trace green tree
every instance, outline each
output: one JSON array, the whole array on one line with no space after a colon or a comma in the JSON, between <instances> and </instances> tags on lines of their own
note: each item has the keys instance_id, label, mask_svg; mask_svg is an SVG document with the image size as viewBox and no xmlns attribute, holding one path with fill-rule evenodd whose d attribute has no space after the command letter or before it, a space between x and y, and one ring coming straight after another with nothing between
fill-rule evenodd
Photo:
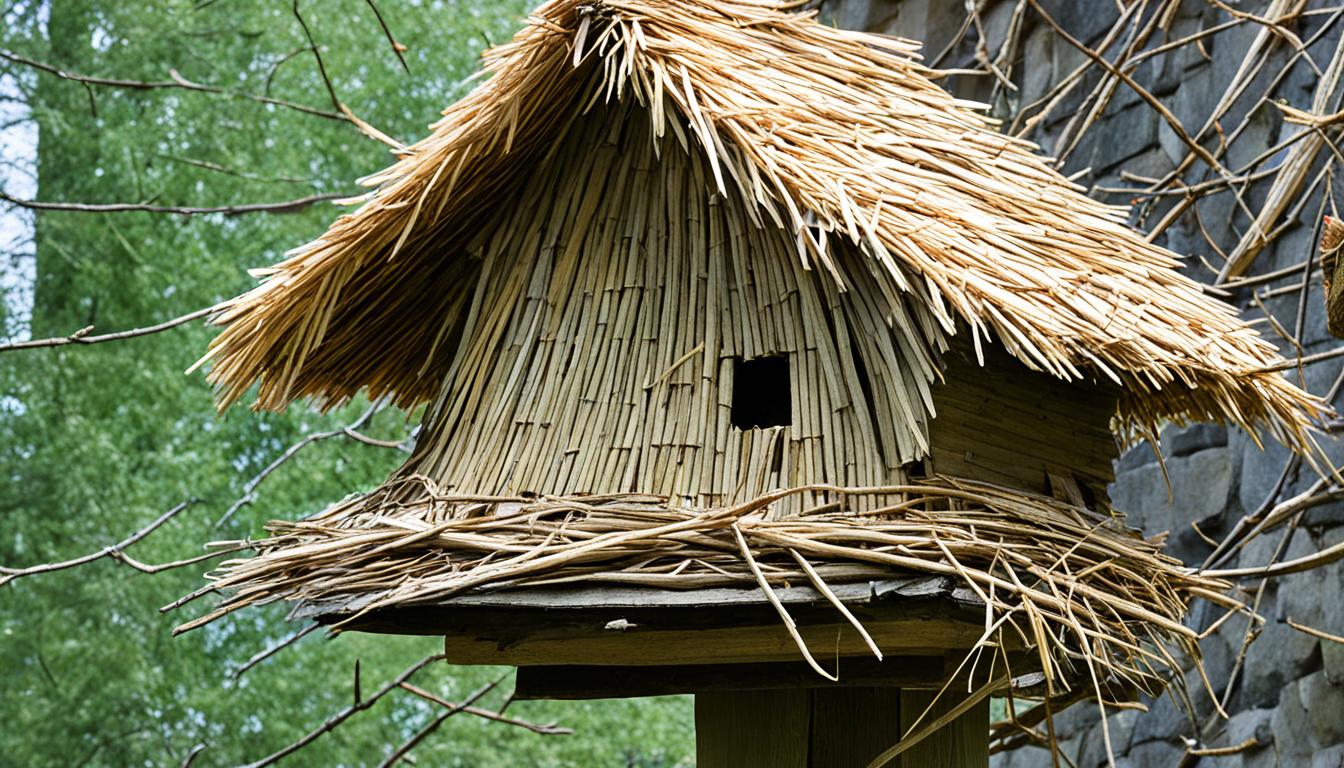
<instances>
[{"instance_id":1,"label":"green tree","mask_svg":"<svg viewBox=\"0 0 1344 768\"><path fill-rule=\"evenodd\" d=\"M185 499L200 500L131 551L150 564L195 555L203 541L257 536L267 519L300 517L383 479L403 454L342 439L323 440L304 449L259 487L256 499L218 528L214 521L242 495L245 483L304 435L347 424L369 405L361 402L325 415L297 405L284 414L216 413L202 375L183 376L213 333L193 322L168 332L115 343L2 353L0 367L0 565L17 566L64 559L101 549ZM245 612L198 632L171 639L170 630L194 609L161 615L157 608L198 587L206 564L146 576L106 558L87 566L19 579L0 589L0 764L26 765L179 765L197 744L206 744L195 765L226 765L255 760L291 742L349 704L357 659L365 693L437 648L434 639L311 634L234 682L229 670L295 631L280 610ZM214 206L358 191L352 180L388 164L388 150L344 122L241 97L167 88L88 87L10 59L2 68L38 127L38 199L87 203L142 202L174 206ZM36 277L30 308L11 296L0 311L7 335L62 336L92 323L101 331L155 324L233 296L252 284L245 269L266 265L320 232L338 210L321 203L290 214L200 215L42 211L34 215ZM248 0L49 0L9 5L0 48L81 75L164 82L172 69L189 81L331 111L330 96L291 4ZM463 95L481 47L508 37L527 10L521 1L410 0L378 6L407 51L405 73L365 0L309 0L300 6L337 96L363 118L398 139L414 140L442 107ZM452 718L413 753L429 765L672 765L690 760L689 702L676 700L513 705L511 715L575 727L575 737L545 737L463 716ZM434 705L397 692L304 749L290 764L374 765L436 714ZM453 700L501 672L435 666L417 675L415 682ZM365 431L378 438L401 439L418 416L381 411ZM503 690L483 700L488 707L502 704Z\"/></svg>"}]
</instances>

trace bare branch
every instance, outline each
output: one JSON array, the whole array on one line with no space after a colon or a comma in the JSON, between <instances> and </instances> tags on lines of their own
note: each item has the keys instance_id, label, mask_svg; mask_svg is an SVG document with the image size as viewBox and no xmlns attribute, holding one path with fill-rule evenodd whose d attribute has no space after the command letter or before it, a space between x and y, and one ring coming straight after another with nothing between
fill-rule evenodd
<instances>
[{"instance_id":1,"label":"bare branch","mask_svg":"<svg viewBox=\"0 0 1344 768\"><path fill-rule=\"evenodd\" d=\"M216 163L168 154L159 154L158 157L174 162L178 162L211 171L252 181L272 183L310 184L313 180L287 176L263 176L233 169Z\"/></svg>"},{"instance_id":2,"label":"bare branch","mask_svg":"<svg viewBox=\"0 0 1344 768\"><path fill-rule=\"evenodd\" d=\"M330 193L316 194L293 200L271 203L258 203L227 206L197 207L166 206L131 203L93 204L21 200L0 191L0 201L35 210L81 212L90 213L143 212L171 214L187 216L207 214L221 214L232 216L253 213L296 213L317 203L351 197L349 193Z\"/></svg>"},{"instance_id":3,"label":"bare branch","mask_svg":"<svg viewBox=\"0 0 1344 768\"><path fill-rule=\"evenodd\" d=\"M165 512L149 524L117 543L92 553L66 561L42 564L24 568L12 568L0 566L0 586L22 577L52 572L77 567L108 556L118 560L122 550L133 545L146 537L175 516L197 502L193 497L179 504Z\"/></svg>"},{"instance_id":4,"label":"bare branch","mask_svg":"<svg viewBox=\"0 0 1344 768\"><path fill-rule=\"evenodd\" d=\"M204 743L199 743L192 748L181 764L181 768L189 768L194 763L196 759L204 750L208 748L208 744Z\"/></svg>"},{"instance_id":5,"label":"bare branch","mask_svg":"<svg viewBox=\"0 0 1344 768\"><path fill-rule=\"evenodd\" d=\"M403 54L406 47L398 42L393 35L389 27L374 0L365 0L367 4L374 14L385 37L405 72L410 75L409 67Z\"/></svg>"},{"instance_id":6,"label":"bare branch","mask_svg":"<svg viewBox=\"0 0 1344 768\"><path fill-rule=\"evenodd\" d=\"M67 336L0 344L0 353L28 349L57 347L72 344L88 345L149 335L174 328L204 317L215 311L216 307L207 307L155 325L96 336L87 335L95 328L91 325Z\"/></svg>"},{"instance_id":7,"label":"bare branch","mask_svg":"<svg viewBox=\"0 0 1344 768\"><path fill-rule=\"evenodd\" d=\"M90 76L65 71L53 65L31 59L8 50L0 49L0 58L39 70L63 79L89 86L98 86L145 91L172 89L179 89L247 99L259 103L280 107L323 118L344 122L347 118L338 111L332 112L276 98L251 94L193 82L186 79L173 69L168 73L172 79L165 81L140 81Z\"/></svg>"},{"instance_id":8,"label":"bare branch","mask_svg":"<svg viewBox=\"0 0 1344 768\"><path fill-rule=\"evenodd\" d=\"M292 13L300 25L318 66L320 75L328 93L333 107L340 113L342 107L342 103L337 96L334 86L328 74L318 46L314 39L308 26L300 11L300 0L293 0Z\"/></svg>"},{"instance_id":9,"label":"bare branch","mask_svg":"<svg viewBox=\"0 0 1344 768\"><path fill-rule=\"evenodd\" d=\"M403 758L425 738L435 731L447 719L463 711L496 687L505 678L501 677L471 692L462 702L440 713L420 730L400 745L380 764L379 768L389 768Z\"/></svg>"},{"instance_id":10,"label":"bare branch","mask_svg":"<svg viewBox=\"0 0 1344 768\"><path fill-rule=\"evenodd\" d=\"M1192 139L1180 122L1170 110L1148 91L1138 84L1127 72L1117 67L1064 30L1046 11L1037 0L1026 0L1040 16L1052 28L1058 37L1088 57L1094 62L1127 86L1159 114L1181 141L1198 157L1221 176L1228 177L1232 175L1210 152Z\"/></svg>"},{"instance_id":11,"label":"bare branch","mask_svg":"<svg viewBox=\"0 0 1344 768\"><path fill-rule=\"evenodd\" d=\"M236 512L255 501L257 488L271 475L308 445L324 440L342 436L351 438L363 444L386 448L402 448L406 441L393 442L376 440L363 435L357 431L366 425L383 403L377 400L359 417L351 424L327 431L308 434L292 445L244 485L244 492L213 525L217 528L233 517Z\"/></svg>"},{"instance_id":12,"label":"bare branch","mask_svg":"<svg viewBox=\"0 0 1344 768\"><path fill-rule=\"evenodd\" d=\"M320 628L321 624L313 623L307 627L293 634L287 638L255 654L231 673L231 679L236 681L253 668L286 648L291 646L312 632Z\"/></svg>"},{"instance_id":13,"label":"bare branch","mask_svg":"<svg viewBox=\"0 0 1344 768\"><path fill-rule=\"evenodd\" d=\"M371 707L386 694L400 686L425 667L434 662L445 659L442 654L434 654L424 658L409 667L396 677L381 687L369 697L353 704L324 721L320 726L278 751L249 765L248 768L264 768L303 748L324 734L329 732L354 715Z\"/></svg>"},{"instance_id":14,"label":"bare branch","mask_svg":"<svg viewBox=\"0 0 1344 768\"><path fill-rule=\"evenodd\" d=\"M538 724L509 717L496 712L485 710L472 706L459 705L448 701L428 691L404 681L398 684L401 688L428 701L450 709L459 708L463 712L492 721L515 726L543 735L569 735L573 733L572 729L559 726L553 723L543 724Z\"/></svg>"}]
</instances>

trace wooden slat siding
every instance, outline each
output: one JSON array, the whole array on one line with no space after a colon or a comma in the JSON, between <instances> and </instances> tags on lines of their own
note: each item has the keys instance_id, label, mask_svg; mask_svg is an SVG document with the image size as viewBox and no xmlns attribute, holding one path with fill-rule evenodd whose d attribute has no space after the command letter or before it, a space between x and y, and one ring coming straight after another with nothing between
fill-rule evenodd
<instances>
[{"instance_id":1,"label":"wooden slat siding","mask_svg":"<svg viewBox=\"0 0 1344 768\"><path fill-rule=\"evenodd\" d=\"M782 691L735 691L713 692L697 695L695 700L696 764L699 768L810 768L809 752L811 707L811 692L805 689Z\"/></svg>"},{"instance_id":2,"label":"wooden slat siding","mask_svg":"<svg viewBox=\"0 0 1344 768\"><path fill-rule=\"evenodd\" d=\"M989 765L988 732L990 722L989 699L986 698L900 755L898 765L907 768L984 768ZM957 690L949 689L940 696L932 691L903 689L899 707L902 732L921 727L953 709L960 703Z\"/></svg>"},{"instance_id":3,"label":"wooden slat siding","mask_svg":"<svg viewBox=\"0 0 1344 768\"><path fill-rule=\"evenodd\" d=\"M702 154L665 141L657 158L647 119L627 105L599 106L572 125L553 155L518 192L518 206L499 215L501 230L477 237L480 277L448 377L429 413L418 451L399 473L433 478L443 492L556 494L630 492L655 493L687 506L713 506L751 498L773 489L808 484L879 485L903 482L904 464L918 457L928 442L927 408L934 364L922 347L905 341L901 329L931 322L922 306L906 303L895 318L878 268L853 249L833 242L831 256L850 278L842 292L826 269L805 270L798 262L793 234L768 222L761 227L737 192L719 196ZM730 424L734 356L785 355L790 363L792 424L786 429L738 429ZM804 494L780 502L774 513L787 514L823 500Z\"/></svg>"},{"instance_id":4,"label":"wooden slat siding","mask_svg":"<svg viewBox=\"0 0 1344 768\"><path fill-rule=\"evenodd\" d=\"M934 389L935 417L930 431L932 471L1046 492L1050 490L1046 476L1051 472L1070 474L1104 500L1106 484L1114 479L1112 460L1119 454L1109 423L1118 403L1118 389L1107 385L1082 382L1067 383L1047 374L1029 370L996 345L984 345L985 366L980 368L968 343L960 343L945 355L945 382Z\"/></svg>"}]
</instances>

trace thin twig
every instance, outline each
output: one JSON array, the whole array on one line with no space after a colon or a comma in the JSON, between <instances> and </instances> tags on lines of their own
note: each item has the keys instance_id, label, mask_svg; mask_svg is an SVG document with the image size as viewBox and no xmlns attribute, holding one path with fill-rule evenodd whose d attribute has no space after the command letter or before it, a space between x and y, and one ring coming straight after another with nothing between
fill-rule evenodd
<instances>
[{"instance_id":1,"label":"thin twig","mask_svg":"<svg viewBox=\"0 0 1344 768\"><path fill-rule=\"evenodd\" d=\"M342 109L342 103L336 94L334 86L328 74L318 46L300 10L300 0L293 0L292 13L300 25L316 61L320 75L330 98L332 105L339 113Z\"/></svg>"},{"instance_id":2,"label":"thin twig","mask_svg":"<svg viewBox=\"0 0 1344 768\"><path fill-rule=\"evenodd\" d=\"M357 431L368 423L381 406L383 401L375 401L363 414L350 424L327 431L308 434L292 445L245 484L243 494L216 520L214 527L218 528L228 521L242 508L249 505L255 501L257 488L271 475L308 445L335 437L349 437L361 443L377 447L392 448L403 448L405 441L395 442L374 440L363 435Z\"/></svg>"},{"instance_id":3,"label":"thin twig","mask_svg":"<svg viewBox=\"0 0 1344 768\"><path fill-rule=\"evenodd\" d=\"M307 635L320 628L321 624L313 623L283 640L255 654L231 673L231 679L237 681L248 671L267 659L273 656L282 650L293 645Z\"/></svg>"},{"instance_id":4,"label":"thin twig","mask_svg":"<svg viewBox=\"0 0 1344 768\"><path fill-rule=\"evenodd\" d=\"M481 709L473 706L456 704L446 700L428 691L407 682L400 682L399 687L419 697L431 702L450 709L458 709L462 712L495 722L515 726L543 735L569 735L573 733L572 729L555 725L554 723L542 724L533 723L506 716L497 712Z\"/></svg>"},{"instance_id":5,"label":"thin twig","mask_svg":"<svg viewBox=\"0 0 1344 768\"><path fill-rule=\"evenodd\" d=\"M146 212L188 216L210 214L220 214L232 216L254 213L267 213L284 214L300 212L317 203L350 198L350 193L322 193L282 202L199 207L171 206L131 203L94 204L25 200L0 192L0 200L24 208L34 210L92 213Z\"/></svg>"},{"instance_id":6,"label":"thin twig","mask_svg":"<svg viewBox=\"0 0 1344 768\"><path fill-rule=\"evenodd\" d=\"M1344 636L1336 635L1311 627L1298 623L1289 617L1285 620L1288 625L1297 630L1304 633L1322 640L1339 644L1344 644Z\"/></svg>"},{"instance_id":7,"label":"thin twig","mask_svg":"<svg viewBox=\"0 0 1344 768\"><path fill-rule=\"evenodd\" d=\"M251 764L247 768L264 768L303 748L324 734L330 732L354 715L371 707L386 694L400 686L425 667L444 658L443 654L434 654L424 658L409 667L396 677L382 686L371 696L355 703L329 718L319 726L280 750Z\"/></svg>"},{"instance_id":8,"label":"thin twig","mask_svg":"<svg viewBox=\"0 0 1344 768\"><path fill-rule=\"evenodd\" d=\"M178 89L243 98L259 103L290 109L314 116L345 122L347 118L338 111L331 112L276 98L255 95L197 83L187 80L174 70L170 70L171 81L140 81L89 76L68 72L50 64L27 58L11 51L0 49L0 58L39 70L63 79L89 86L100 86L144 91L168 89Z\"/></svg>"},{"instance_id":9,"label":"thin twig","mask_svg":"<svg viewBox=\"0 0 1344 768\"><path fill-rule=\"evenodd\" d=\"M105 557L115 557L124 549L140 541L181 512L193 505L197 500L193 498L182 502L163 513L153 521L115 544L105 547L98 551L65 561L41 564L24 568L12 568L0 566L0 586L22 577L52 572L81 566Z\"/></svg>"},{"instance_id":10,"label":"thin twig","mask_svg":"<svg viewBox=\"0 0 1344 768\"><path fill-rule=\"evenodd\" d=\"M500 677L471 693L460 703L440 713L420 730L409 738L399 746L380 764L379 768L389 768L404 757L440 726L449 718L461 712L497 686L505 677Z\"/></svg>"},{"instance_id":11,"label":"thin twig","mask_svg":"<svg viewBox=\"0 0 1344 768\"><path fill-rule=\"evenodd\" d=\"M200 743L195 745L186 756L181 764L181 768L189 768L194 763L196 759L209 745L206 743Z\"/></svg>"},{"instance_id":12,"label":"thin twig","mask_svg":"<svg viewBox=\"0 0 1344 768\"><path fill-rule=\"evenodd\" d=\"M398 59L404 71L409 74L410 70L407 62L403 54L406 47L396 40L377 5L374 0L364 0L374 14L383 33L394 53Z\"/></svg>"},{"instance_id":13,"label":"thin twig","mask_svg":"<svg viewBox=\"0 0 1344 768\"><path fill-rule=\"evenodd\" d=\"M139 337L157 333L174 328L207 316L215 311L216 307L207 307L155 325L112 333L94 336L89 335L95 326L90 325L67 336L0 344L0 353L28 349L57 347L72 344L81 344L86 345Z\"/></svg>"}]
</instances>

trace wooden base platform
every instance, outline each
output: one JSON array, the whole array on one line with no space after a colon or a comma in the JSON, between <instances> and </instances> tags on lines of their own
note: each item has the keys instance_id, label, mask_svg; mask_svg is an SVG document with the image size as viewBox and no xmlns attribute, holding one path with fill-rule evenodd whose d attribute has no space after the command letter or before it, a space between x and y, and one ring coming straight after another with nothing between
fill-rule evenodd
<instances>
[{"instance_id":1,"label":"wooden base platform","mask_svg":"<svg viewBox=\"0 0 1344 768\"><path fill-rule=\"evenodd\" d=\"M860 634L829 599L809 586L784 586L775 591L819 665L839 678L830 682L804 662L778 611L755 586L676 591L640 586L549 586L461 595L436 603L368 612L342 626L345 630L443 636L447 661L452 664L517 666L516 696L521 699L588 699L695 694L698 764L702 768L861 768L893 745L919 720L921 727L941 717L989 674L988 654L973 683L956 667L984 633L985 608L973 593L942 577L913 576L833 586L834 594L870 634L884 656L878 661ZM894 768L982 768L987 764L988 704L984 698L888 764ZM363 606L353 603L303 606L295 613L330 625L353 618ZM1007 656L1016 675L1032 672L1033 655L1020 646L993 650ZM926 714L935 693L954 675L958 678Z\"/></svg>"}]
</instances>

